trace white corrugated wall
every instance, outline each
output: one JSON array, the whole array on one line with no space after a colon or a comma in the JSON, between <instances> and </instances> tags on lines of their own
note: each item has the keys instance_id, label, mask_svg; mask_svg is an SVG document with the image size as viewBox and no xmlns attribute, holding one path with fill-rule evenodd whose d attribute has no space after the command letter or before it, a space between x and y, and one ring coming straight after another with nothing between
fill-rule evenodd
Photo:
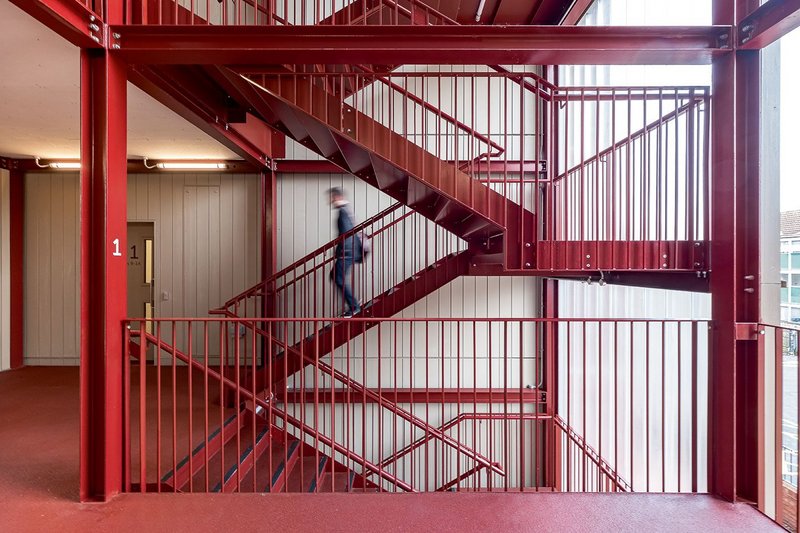
<instances>
[{"instance_id":1,"label":"white corrugated wall","mask_svg":"<svg viewBox=\"0 0 800 533\"><path fill-rule=\"evenodd\" d=\"M154 222L156 268L155 272L158 316L207 316L208 310L256 283L260 277L259 202L260 179L257 175L195 174L164 174L129 175L128 183L128 220ZM31 173L26 175L25 216L24 359L25 365L77 365L79 361L79 179L76 173Z\"/></svg>"}]
</instances>

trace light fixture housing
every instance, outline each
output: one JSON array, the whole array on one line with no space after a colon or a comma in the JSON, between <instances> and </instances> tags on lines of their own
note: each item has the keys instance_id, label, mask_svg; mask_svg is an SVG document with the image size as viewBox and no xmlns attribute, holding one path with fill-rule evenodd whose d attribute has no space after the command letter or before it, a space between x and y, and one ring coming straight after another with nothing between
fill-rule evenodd
<instances>
[{"instance_id":1,"label":"light fixture housing","mask_svg":"<svg viewBox=\"0 0 800 533\"><path fill-rule=\"evenodd\" d=\"M47 166L52 169L63 170L81 170L81 163L77 161L73 162L65 161L59 162L50 162Z\"/></svg>"},{"instance_id":2,"label":"light fixture housing","mask_svg":"<svg viewBox=\"0 0 800 533\"><path fill-rule=\"evenodd\" d=\"M219 162L161 162L156 164L156 167L163 170L223 170L228 168L228 164Z\"/></svg>"}]
</instances>

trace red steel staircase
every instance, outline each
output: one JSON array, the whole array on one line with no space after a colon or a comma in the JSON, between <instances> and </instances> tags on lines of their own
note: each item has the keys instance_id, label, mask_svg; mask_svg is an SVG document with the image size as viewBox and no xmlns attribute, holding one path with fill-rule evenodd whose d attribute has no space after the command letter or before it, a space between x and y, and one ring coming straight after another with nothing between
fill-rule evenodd
<instances>
[{"instance_id":1,"label":"red steel staircase","mask_svg":"<svg viewBox=\"0 0 800 533\"><path fill-rule=\"evenodd\" d=\"M392 83L393 65L314 65L306 66L268 66L252 71L236 71L222 67L146 67L140 74L173 100L197 78L208 86L206 108L218 107L234 117L251 115L398 201L335 240L312 252L212 311L236 326L234 337L220 342L227 358L234 354L235 365L214 369L146 331L131 332L130 354L142 364L147 343L220 385L220 400L228 396L228 418L161 477L157 490L286 492L418 490L414 483L386 467L432 441L466 459L454 478L436 487L446 491L482 470L504 476L502 466L447 433L461 418L434 427L388 396L354 379L328 359L335 351L379 324L371 319L390 318L481 264L503 272L627 270L700 270L705 263L705 246L694 234L682 239L675 220L671 238L646 216L644 207L663 204L630 169L631 152L642 144L641 166L646 167L644 143L669 121L691 120L698 104L693 92L680 107L676 91L674 115L664 114L638 131L629 124L627 138L617 143L613 133L611 147L579 159L574 167L566 156L560 166L569 170L539 183L540 165L533 183L522 183L526 158L524 132L520 129L518 197L488 183L489 170L474 171L474 167L507 150L507 143L495 143L509 131L484 137L440 108L413 95L408 86ZM329 434L333 429L316 427L288 409L289 382L309 369L344 390L390 414L409 428L423 433L399 452L373 463ZM469 129L469 142L488 146L487 150L430 150L427 142L408 134L406 102L388 122L381 107L365 101L368 89L374 95L379 82L423 110L421 114L446 123L444 138L452 128ZM416 0L356 0L318 24L456 24L460 23ZM517 76L496 65L492 67L499 79L517 86L520 108L536 105L537 135L550 135L558 113L568 129L570 106L586 105L586 93L563 93L540 78ZM355 235L370 236L379 251L352 272L351 281L362 301L362 312L352 320L336 319L341 298L328 278L336 244ZM397 230L414 223L430 234L448 233L434 254L421 253L410 272L391 265L405 262ZM623 194L641 196L638 240L631 210L624 218L595 207L595 225L583 220L584 202L604 203ZM242 341L260 346L260 362L253 358L249 369L237 360ZM597 455L596 466L623 491L629 489ZM536 151L535 165L552 163L553 145ZM702 191L685 187L685 195L698 204L706 200ZM589 92L598 107L609 95ZM531 199L524 200L524 186L532 187ZM318 318L296 325L291 318ZM585 448L566 426L560 429ZM272 12L272 23L289 24ZM497 18L502 2L496 2L493 16ZM266 318L288 319L282 325ZM145 479L146 464L141 464L141 479ZM688 226L708 227L692 220ZM547 99L548 110L537 107Z\"/></svg>"},{"instance_id":2,"label":"red steel staircase","mask_svg":"<svg viewBox=\"0 0 800 533\"><path fill-rule=\"evenodd\" d=\"M534 246L521 247L523 235L532 238L535 232L535 215L461 170L458 162L445 161L375 120L326 89L325 76L290 74L261 75L257 82L226 69L220 69L217 78L237 101L244 102L269 125L334 163L471 244L476 253L504 252L505 267L515 269L530 268L534 261Z\"/></svg>"}]
</instances>

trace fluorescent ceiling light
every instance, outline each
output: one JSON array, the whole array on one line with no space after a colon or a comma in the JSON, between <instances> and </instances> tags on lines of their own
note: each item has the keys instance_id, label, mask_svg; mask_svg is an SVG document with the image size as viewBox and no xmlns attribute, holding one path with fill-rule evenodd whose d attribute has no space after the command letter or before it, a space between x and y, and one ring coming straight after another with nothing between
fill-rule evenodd
<instances>
[{"instance_id":1,"label":"fluorescent ceiling light","mask_svg":"<svg viewBox=\"0 0 800 533\"><path fill-rule=\"evenodd\" d=\"M479 22L480 20L485 6L486 0L480 0L480 1L475 17L475 22Z\"/></svg>"},{"instance_id":2,"label":"fluorescent ceiling light","mask_svg":"<svg viewBox=\"0 0 800 533\"><path fill-rule=\"evenodd\" d=\"M208 162L163 162L155 164L157 168L167 170L214 170L227 169L228 165L226 163Z\"/></svg>"},{"instance_id":3,"label":"fluorescent ceiling light","mask_svg":"<svg viewBox=\"0 0 800 533\"><path fill-rule=\"evenodd\" d=\"M66 170L78 170L82 167L80 162L52 162L48 164L49 168L55 169Z\"/></svg>"}]
</instances>

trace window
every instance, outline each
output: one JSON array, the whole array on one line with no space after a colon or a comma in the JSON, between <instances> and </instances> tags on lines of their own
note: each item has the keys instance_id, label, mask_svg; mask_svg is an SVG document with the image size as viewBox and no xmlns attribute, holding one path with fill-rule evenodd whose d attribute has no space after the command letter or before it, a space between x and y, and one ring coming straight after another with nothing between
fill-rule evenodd
<instances>
[{"instance_id":1,"label":"window","mask_svg":"<svg viewBox=\"0 0 800 533\"><path fill-rule=\"evenodd\" d=\"M787 288L781 288L781 303L788 303L788 293L789 289Z\"/></svg>"},{"instance_id":2,"label":"window","mask_svg":"<svg viewBox=\"0 0 800 533\"><path fill-rule=\"evenodd\" d=\"M781 264L781 270L785 270L789 268L788 263L789 265L789 254L787 253L781 253L781 260L780 258Z\"/></svg>"},{"instance_id":3,"label":"window","mask_svg":"<svg viewBox=\"0 0 800 533\"><path fill-rule=\"evenodd\" d=\"M792 303L800 303L800 287L792 287L790 290L790 294Z\"/></svg>"},{"instance_id":4,"label":"window","mask_svg":"<svg viewBox=\"0 0 800 533\"><path fill-rule=\"evenodd\" d=\"M800 287L800 274L792 274L791 277L791 286L796 287Z\"/></svg>"},{"instance_id":5,"label":"window","mask_svg":"<svg viewBox=\"0 0 800 533\"><path fill-rule=\"evenodd\" d=\"M794 269L800 269L800 252L793 252L791 255L791 268Z\"/></svg>"}]
</instances>

